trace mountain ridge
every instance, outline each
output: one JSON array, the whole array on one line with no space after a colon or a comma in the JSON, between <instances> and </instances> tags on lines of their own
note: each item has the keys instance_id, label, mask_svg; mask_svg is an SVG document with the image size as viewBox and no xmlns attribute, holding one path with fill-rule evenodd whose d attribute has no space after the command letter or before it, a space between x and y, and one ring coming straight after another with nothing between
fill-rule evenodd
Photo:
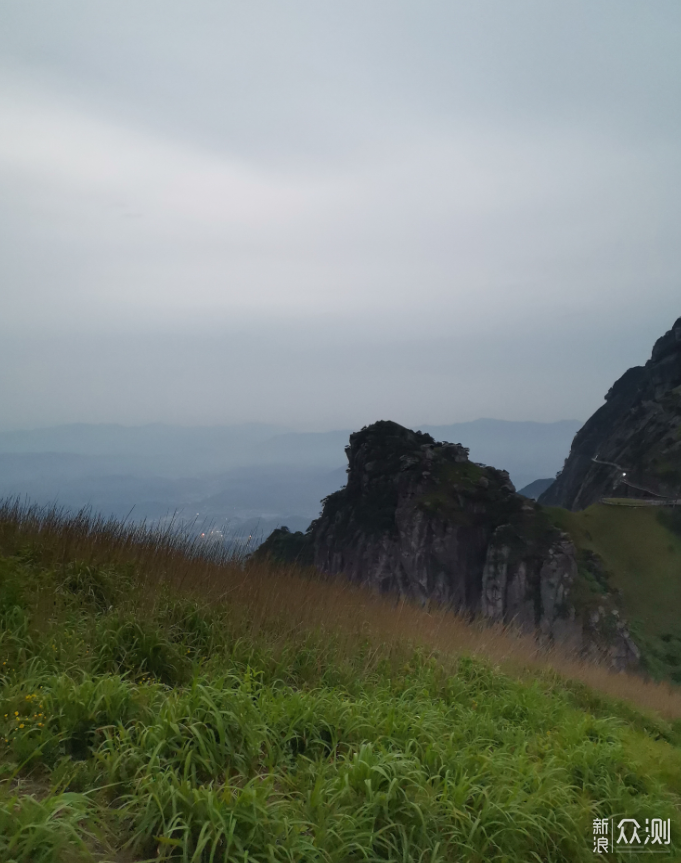
<instances>
[{"instance_id":1,"label":"mountain ridge","mask_svg":"<svg viewBox=\"0 0 681 863\"><path fill-rule=\"evenodd\" d=\"M678 318L669 330L656 341L649 360L643 365L628 369L611 387L605 397L605 403L596 411L576 434L563 468L558 474L555 481L538 499L541 504L579 510L608 497L641 497L640 488L650 489L651 494L662 497L681 497L681 318Z\"/></svg>"}]
</instances>

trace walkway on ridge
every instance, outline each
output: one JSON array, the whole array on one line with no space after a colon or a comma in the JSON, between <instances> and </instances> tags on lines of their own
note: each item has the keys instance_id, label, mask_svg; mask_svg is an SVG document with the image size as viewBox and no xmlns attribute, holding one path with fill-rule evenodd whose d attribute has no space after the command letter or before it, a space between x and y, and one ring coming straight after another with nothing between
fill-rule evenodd
<instances>
[{"instance_id":1,"label":"walkway on ridge","mask_svg":"<svg viewBox=\"0 0 681 863\"><path fill-rule=\"evenodd\" d=\"M635 507L644 506L674 506L681 505L681 498L674 499L666 497L658 492L644 486L633 483L626 479L628 470L620 465L599 459L597 455L591 458L593 463L607 465L615 468L621 472L621 480L622 484L639 491L643 491L657 499L653 500L641 498L602 498L600 502L609 505L614 505Z\"/></svg>"}]
</instances>

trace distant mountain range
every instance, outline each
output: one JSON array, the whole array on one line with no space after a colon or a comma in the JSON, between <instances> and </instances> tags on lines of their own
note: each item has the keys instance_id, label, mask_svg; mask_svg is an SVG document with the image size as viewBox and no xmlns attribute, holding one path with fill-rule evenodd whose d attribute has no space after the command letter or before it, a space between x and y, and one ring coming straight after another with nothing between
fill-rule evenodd
<instances>
[{"instance_id":1,"label":"distant mountain range","mask_svg":"<svg viewBox=\"0 0 681 863\"><path fill-rule=\"evenodd\" d=\"M178 512L180 518L234 533L255 531L265 536L275 527L284 523L293 530L303 529L319 513L321 499L345 484L345 450L351 429L322 432L295 432L281 426L261 424L205 427L186 427L157 424L136 427L80 424L22 431L0 432L0 497L22 495L40 503L56 502L71 509L89 505L107 515L153 520L166 519ZM424 425L419 428L436 438L469 446L471 459L508 470L517 488L542 477L553 476L561 466L581 422L568 420L554 423L520 422L484 419L440 426Z\"/></svg>"}]
</instances>

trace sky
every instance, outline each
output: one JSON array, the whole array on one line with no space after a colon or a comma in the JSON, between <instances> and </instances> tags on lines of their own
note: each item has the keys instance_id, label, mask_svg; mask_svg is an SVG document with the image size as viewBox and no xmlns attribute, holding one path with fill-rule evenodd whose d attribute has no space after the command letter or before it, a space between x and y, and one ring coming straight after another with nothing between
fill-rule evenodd
<instances>
[{"instance_id":1,"label":"sky","mask_svg":"<svg viewBox=\"0 0 681 863\"><path fill-rule=\"evenodd\" d=\"M218 0L50 0L4 0L0 7L0 429L78 422L213 424L259 421L312 430L359 427L378 419L439 424L486 418L547 421L588 418L618 375L649 357L652 344L681 314L681 4L676 0L578 0L553 4L540 0Z\"/></svg>"}]
</instances>

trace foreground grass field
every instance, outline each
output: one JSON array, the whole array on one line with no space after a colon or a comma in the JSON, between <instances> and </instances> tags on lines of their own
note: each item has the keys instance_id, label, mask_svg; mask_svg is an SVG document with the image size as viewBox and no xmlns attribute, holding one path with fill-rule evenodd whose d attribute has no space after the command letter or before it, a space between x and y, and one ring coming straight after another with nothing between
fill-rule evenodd
<instances>
[{"instance_id":1,"label":"foreground grass field","mask_svg":"<svg viewBox=\"0 0 681 863\"><path fill-rule=\"evenodd\" d=\"M681 699L674 689L576 665L570 658L538 654L532 640L376 598L338 583L324 583L293 570L272 571L262 564L223 559L193 544L88 520L5 507L0 517L0 861L224 861L583 861L593 859L593 818L670 819L672 841L654 860L678 860L681 832ZM621 859L649 859L644 851Z\"/></svg>"}]
</instances>

